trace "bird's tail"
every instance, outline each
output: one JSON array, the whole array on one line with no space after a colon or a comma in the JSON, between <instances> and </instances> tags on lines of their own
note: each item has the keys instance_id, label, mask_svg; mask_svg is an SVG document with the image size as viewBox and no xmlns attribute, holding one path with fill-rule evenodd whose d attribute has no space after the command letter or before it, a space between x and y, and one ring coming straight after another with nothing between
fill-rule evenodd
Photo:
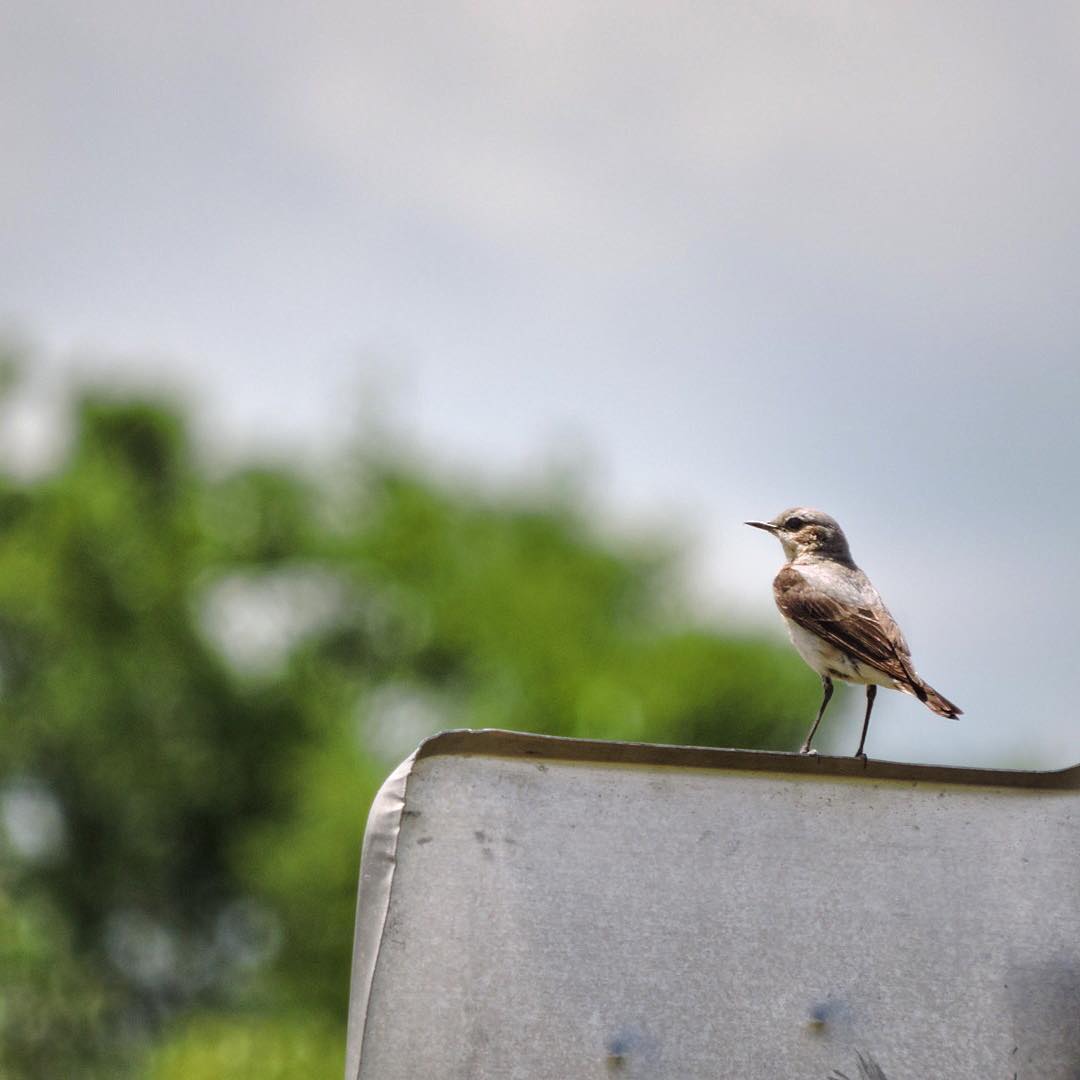
<instances>
[{"instance_id":1,"label":"bird's tail","mask_svg":"<svg viewBox=\"0 0 1080 1080\"><path fill-rule=\"evenodd\" d=\"M916 677L909 688L905 687L936 714L949 718L954 719L962 715L962 710L951 702L920 678Z\"/></svg>"}]
</instances>

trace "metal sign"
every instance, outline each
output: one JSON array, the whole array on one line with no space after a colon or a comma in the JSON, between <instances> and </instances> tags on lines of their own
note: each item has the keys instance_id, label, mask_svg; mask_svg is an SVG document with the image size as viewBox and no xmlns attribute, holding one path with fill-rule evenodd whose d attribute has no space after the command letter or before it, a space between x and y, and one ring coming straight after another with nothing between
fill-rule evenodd
<instances>
[{"instance_id":1,"label":"metal sign","mask_svg":"<svg viewBox=\"0 0 1080 1080\"><path fill-rule=\"evenodd\" d=\"M371 811L362 859L346 1071L347 1080L803 1080L1076 1080L1080 1071L1080 766L1054 774L971 770L765 753L591 742L491 731L444 733L427 742L387 780Z\"/></svg>"}]
</instances>

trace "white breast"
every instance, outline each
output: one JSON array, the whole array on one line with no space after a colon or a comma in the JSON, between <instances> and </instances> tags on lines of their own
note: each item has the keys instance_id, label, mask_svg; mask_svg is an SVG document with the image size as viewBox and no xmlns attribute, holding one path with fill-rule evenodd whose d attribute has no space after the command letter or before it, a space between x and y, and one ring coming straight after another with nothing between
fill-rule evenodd
<instances>
[{"instance_id":1,"label":"white breast","mask_svg":"<svg viewBox=\"0 0 1080 1080\"><path fill-rule=\"evenodd\" d=\"M817 673L859 684L874 684L896 689L896 683L891 677L866 664L862 663L785 616L785 621L793 645L805 662Z\"/></svg>"}]
</instances>

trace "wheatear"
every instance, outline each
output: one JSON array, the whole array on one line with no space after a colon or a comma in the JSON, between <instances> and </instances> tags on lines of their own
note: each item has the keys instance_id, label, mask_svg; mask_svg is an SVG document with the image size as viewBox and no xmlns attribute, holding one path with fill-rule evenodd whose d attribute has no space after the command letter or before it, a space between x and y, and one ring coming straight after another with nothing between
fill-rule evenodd
<instances>
[{"instance_id":1,"label":"wheatear","mask_svg":"<svg viewBox=\"0 0 1080 1080\"><path fill-rule=\"evenodd\" d=\"M866 712L856 757L865 759L864 747L877 685L911 693L939 715L955 719L962 711L922 680L914 668L907 643L874 586L852 560L847 541L837 521L820 510L793 507L768 522L750 521L745 524L771 532L780 540L788 561L773 581L775 601L786 622L793 645L809 666L821 676L824 691L820 708L800 752L811 753L811 743L833 692L833 678L867 686Z\"/></svg>"}]
</instances>

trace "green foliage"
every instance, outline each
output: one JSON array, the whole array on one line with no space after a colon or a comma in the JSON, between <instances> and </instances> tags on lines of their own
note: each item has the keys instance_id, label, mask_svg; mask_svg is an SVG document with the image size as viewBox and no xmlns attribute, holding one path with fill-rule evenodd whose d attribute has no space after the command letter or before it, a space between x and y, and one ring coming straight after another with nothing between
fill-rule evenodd
<instances>
[{"instance_id":1,"label":"green foliage","mask_svg":"<svg viewBox=\"0 0 1080 1080\"><path fill-rule=\"evenodd\" d=\"M100 985L72 958L69 926L47 905L25 896L18 905L7 895L0 892L0 1074L7 1080L35 1080L49 1076L105 1077L111 1075L108 1063L115 1058L104 1027L106 998Z\"/></svg>"},{"instance_id":2,"label":"green foliage","mask_svg":"<svg viewBox=\"0 0 1080 1080\"><path fill-rule=\"evenodd\" d=\"M271 1015L262 1017L228 1016L201 1016L185 1024L150 1055L143 1074L147 1080L295 1080L299 1078L339 1077L344 1067L344 1051L339 1031L327 1023L309 1016Z\"/></svg>"},{"instance_id":3,"label":"green foliage","mask_svg":"<svg viewBox=\"0 0 1080 1080\"><path fill-rule=\"evenodd\" d=\"M168 406L89 396L78 402L72 448L56 473L30 483L0 482L0 800L18 800L30 831L11 836L0 863L12 900L0 895L0 945L26 994L0 1014L6 1076L121 1074L120 1055L147 1077L306 1077L340 1072L359 845L368 804L383 777L424 735L449 726L491 726L590 737L769 747L793 745L814 705L817 686L787 649L704 627L688 615L675 582L676 561L663 545L602 538L585 509L563 494L492 495L440 481L422 466L371 456L355 460L327 486L282 467L247 467L219 477L199 464L180 415Z\"/></svg>"}]
</instances>

